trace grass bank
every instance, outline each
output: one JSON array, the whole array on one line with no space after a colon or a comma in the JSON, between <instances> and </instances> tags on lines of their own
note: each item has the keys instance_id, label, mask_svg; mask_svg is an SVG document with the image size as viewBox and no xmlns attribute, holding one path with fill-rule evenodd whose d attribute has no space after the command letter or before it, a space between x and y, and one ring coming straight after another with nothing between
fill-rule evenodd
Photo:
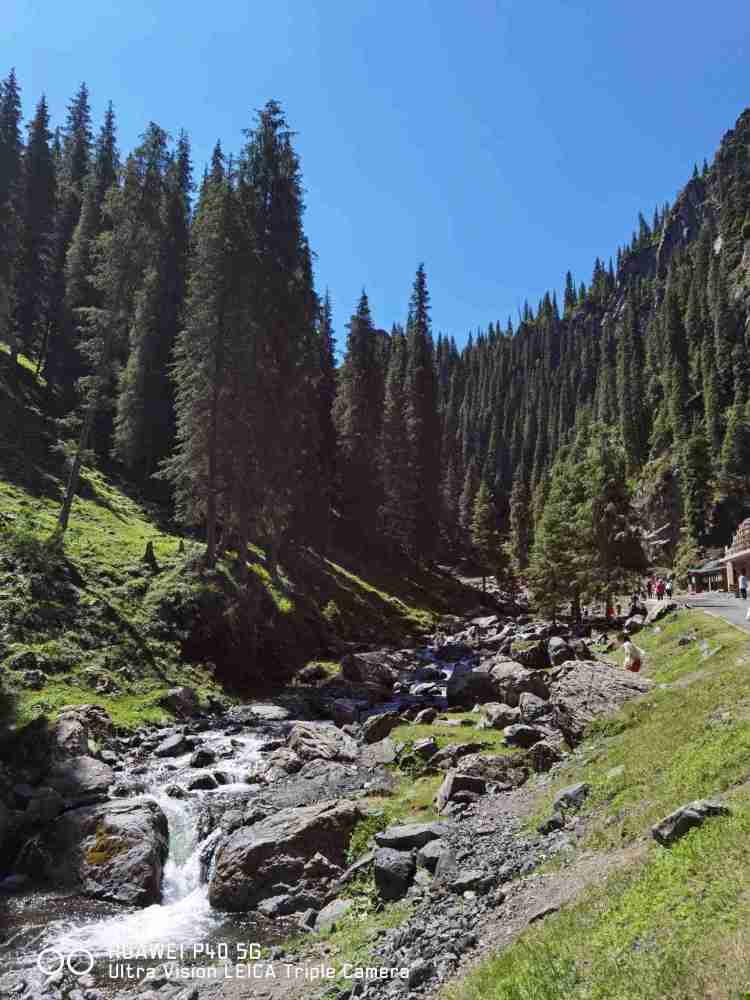
<instances>
[{"instance_id":1,"label":"grass bank","mask_svg":"<svg viewBox=\"0 0 750 1000\"><path fill-rule=\"evenodd\" d=\"M539 814L547 812L557 789L576 781L588 781L592 790L583 812L587 831L579 849L605 851L641 840L646 846L640 860L584 893L577 903L527 930L514 944L445 992L447 1000L547 1000L564 996L592 1000L660 1000L709 997L736 1000L750 996L750 874L746 863L750 816L750 795L745 784L750 773L750 641L742 632L720 620L694 612L678 612L637 640L648 652L647 673L658 683L654 690L613 717L595 722L577 756L569 761L543 799ZM667 850L651 839L650 826L680 805L697 798L724 794L733 815L710 821Z\"/></svg>"}]
</instances>

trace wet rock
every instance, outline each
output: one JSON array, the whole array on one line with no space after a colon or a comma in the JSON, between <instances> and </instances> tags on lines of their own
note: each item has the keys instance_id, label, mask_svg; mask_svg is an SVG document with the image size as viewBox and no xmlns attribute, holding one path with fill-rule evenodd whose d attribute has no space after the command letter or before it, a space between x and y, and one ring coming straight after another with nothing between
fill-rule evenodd
<instances>
[{"instance_id":1,"label":"wet rock","mask_svg":"<svg viewBox=\"0 0 750 1000\"><path fill-rule=\"evenodd\" d=\"M216 753L211 749L203 747L194 751L190 758L189 765L194 768L200 768L208 766L216 762Z\"/></svg>"},{"instance_id":2,"label":"wet rock","mask_svg":"<svg viewBox=\"0 0 750 1000\"><path fill-rule=\"evenodd\" d=\"M504 733L505 742L512 746L517 746L525 748L529 748L544 738L544 732L536 727L523 724L516 724L505 728Z\"/></svg>"},{"instance_id":3,"label":"wet rock","mask_svg":"<svg viewBox=\"0 0 750 1000\"><path fill-rule=\"evenodd\" d=\"M456 662L471 656L474 652L472 648L461 642L453 642L449 641L439 647L435 651L435 657L439 660L449 662Z\"/></svg>"},{"instance_id":4,"label":"wet rock","mask_svg":"<svg viewBox=\"0 0 750 1000\"><path fill-rule=\"evenodd\" d=\"M82 755L65 759L54 763L47 776L47 784L54 789L69 803L74 806L89 804L105 797L114 778L112 767L89 756Z\"/></svg>"},{"instance_id":5,"label":"wet rock","mask_svg":"<svg viewBox=\"0 0 750 1000\"><path fill-rule=\"evenodd\" d=\"M168 851L168 834L166 817L155 802L147 800L135 803L109 803L72 810L61 815L44 833L41 843L42 854L45 858L44 875L56 885L76 888L85 895L126 905L145 905L160 901L162 870Z\"/></svg>"},{"instance_id":6,"label":"wet rock","mask_svg":"<svg viewBox=\"0 0 750 1000\"><path fill-rule=\"evenodd\" d=\"M190 780L188 784L188 788L190 791L201 790L212 790L218 788L219 784L215 776L209 773L205 773L197 776Z\"/></svg>"},{"instance_id":7,"label":"wet rock","mask_svg":"<svg viewBox=\"0 0 750 1000\"><path fill-rule=\"evenodd\" d=\"M593 719L612 714L628 701L652 689L652 682L642 677L598 661L571 661L553 670L553 686L550 701L553 707L555 723L572 747L580 743L586 728Z\"/></svg>"},{"instance_id":8,"label":"wet rock","mask_svg":"<svg viewBox=\"0 0 750 1000\"><path fill-rule=\"evenodd\" d=\"M160 699L159 703L162 707L171 712L178 718L184 719L196 714L200 708L198 696L194 689L184 686L171 689Z\"/></svg>"},{"instance_id":9,"label":"wet rock","mask_svg":"<svg viewBox=\"0 0 750 1000\"><path fill-rule=\"evenodd\" d=\"M282 809L250 827L243 827L231 834L218 848L209 888L209 899L214 908L235 912L250 909L273 893L272 886L278 882L294 885L303 876L305 863L318 851L334 865L343 866L352 831L362 815L355 802L341 800L297 808Z\"/></svg>"},{"instance_id":10,"label":"wet rock","mask_svg":"<svg viewBox=\"0 0 750 1000\"><path fill-rule=\"evenodd\" d=\"M388 901L400 899L404 896L412 882L416 869L416 863L414 855L411 851L401 851L386 847L380 847L375 851L373 869L377 891L382 899Z\"/></svg>"},{"instance_id":11,"label":"wet rock","mask_svg":"<svg viewBox=\"0 0 750 1000\"><path fill-rule=\"evenodd\" d=\"M560 790L553 801L553 807L557 810L563 810L578 811L582 806L588 796L590 789L589 783L581 782Z\"/></svg>"},{"instance_id":12,"label":"wet rock","mask_svg":"<svg viewBox=\"0 0 750 1000\"><path fill-rule=\"evenodd\" d=\"M445 836L450 833L452 829L451 825L441 822L433 822L429 823L415 823L390 826L384 831L377 832L374 837L376 843L381 847L385 847L400 851L405 851L419 848L431 841Z\"/></svg>"},{"instance_id":13,"label":"wet rock","mask_svg":"<svg viewBox=\"0 0 750 1000\"><path fill-rule=\"evenodd\" d=\"M702 825L708 817L731 815L731 810L722 802L711 800L696 800L679 808L652 827L652 835L662 846L668 846L680 839L691 829Z\"/></svg>"},{"instance_id":14,"label":"wet rock","mask_svg":"<svg viewBox=\"0 0 750 1000\"><path fill-rule=\"evenodd\" d=\"M182 734L178 733L168 737L158 744L153 751L153 755L159 758L167 758L180 756L188 752L192 747L192 742Z\"/></svg>"},{"instance_id":15,"label":"wet rock","mask_svg":"<svg viewBox=\"0 0 750 1000\"><path fill-rule=\"evenodd\" d=\"M304 761L320 760L352 762L356 760L359 750L355 741L340 729L331 725L308 723L298 723L293 726L288 738L288 746Z\"/></svg>"},{"instance_id":16,"label":"wet rock","mask_svg":"<svg viewBox=\"0 0 750 1000\"><path fill-rule=\"evenodd\" d=\"M388 737L391 732L400 722L400 715L396 712L388 712L371 716L363 722L362 727L363 738L366 743L375 743Z\"/></svg>"},{"instance_id":17,"label":"wet rock","mask_svg":"<svg viewBox=\"0 0 750 1000\"><path fill-rule=\"evenodd\" d=\"M520 721L520 712L518 707L512 707L502 703L493 702L480 706L480 718L476 728L483 729L501 729Z\"/></svg>"}]
</instances>

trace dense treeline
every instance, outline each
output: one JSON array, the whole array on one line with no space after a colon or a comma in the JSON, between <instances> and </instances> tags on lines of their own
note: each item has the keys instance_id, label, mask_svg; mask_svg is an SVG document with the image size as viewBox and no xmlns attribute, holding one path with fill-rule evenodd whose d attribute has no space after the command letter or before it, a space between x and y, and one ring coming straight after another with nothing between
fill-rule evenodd
<instances>
[{"instance_id":1,"label":"dense treeline","mask_svg":"<svg viewBox=\"0 0 750 1000\"><path fill-rule=\"evenodd\" d=\"M696 558L725 513L738 514L747 492L750 428L747 358L750 112L728 133L713 164L695 174L674 205L657 209L650 225L642 215L632 239L607 266L597 259L588 284L566 275L562 306L553 292L506 324L491 323L460 350L452 338L433 334L426 271L418 267L404 324L386 332L375 325L364 290L348 326L343 362L336 368L330 299L314 290L311 251L304 231L301 171L289 128L279 104L268 102L236 155L226 156L218 144L200 182L194 185L188 137L150 123L135 151L121 155L111 105L95 136L86 86L73 97L63 126L53 131L43 97L23 137L19 85L11 72L0 88L0 338L34 364L54 393L71 453L71 474L60 523L64 532L82 461L90 451L118 463L144 490L172 489L177 516L207 539L207 562L255 541L266 547L273 565L291 545L326 550L333 533L360 550L404 552L416 560L471 558L510 586L521 575L544 597L553 560L557 594L575 602L595 586L619 586L623 570L640 568L633 496L666 455L677 476L682 562ZM575 541L588 559L564 568Z\"/></svg>"}]
</instances>

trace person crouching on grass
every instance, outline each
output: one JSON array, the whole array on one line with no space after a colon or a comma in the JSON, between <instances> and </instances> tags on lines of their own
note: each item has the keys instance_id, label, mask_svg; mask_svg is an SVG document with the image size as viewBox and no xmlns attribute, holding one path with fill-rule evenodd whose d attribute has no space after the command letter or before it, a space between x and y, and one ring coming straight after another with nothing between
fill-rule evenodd
<instances>
[{"instance_id":1,"label":"person crouching on grass","mask_svg":"<svg viewBox=\"0 0 750 1000\"><path fill-rule=\"evenodd\" d=\"M636 673L640 672L645 655L644 651L631 642L627 635L623 634L621 638L623 645L624 658L623 665L627 671Z\"/></svg>"}]
</instances>

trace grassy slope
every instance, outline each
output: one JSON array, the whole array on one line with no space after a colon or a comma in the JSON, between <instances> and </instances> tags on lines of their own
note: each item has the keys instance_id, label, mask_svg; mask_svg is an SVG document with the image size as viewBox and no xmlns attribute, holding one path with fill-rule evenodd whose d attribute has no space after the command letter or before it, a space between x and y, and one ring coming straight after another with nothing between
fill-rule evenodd
<instances>
[{"instance_id":1,"label":"grassy slope","mask_svg":"<svg viewBox=\"0 0 750 1000\"><path fill-rule=\"evenodd\" d=\"M648 671L655 680L666 683L613 718L594 725L578 759L571 760L545 797L544 813L558 788L583 779L592 785L585 811L587 830L582 849L605 850L642 840L648 845L643 860L587 892L578 903L525 932L515 944L447 992L453 1000L552 1000L561 996L591 1000L666 1000L670 998L741 998L750 996L750 875L747 865L747 844L750 831L750 796L745 782L750 774L750 642L738 629L697 612L674 614L659 632L652 631L639 642L649 652ZM733 816L710 821L668 850L657 846L650 836L650 825L688 800L725 793ZM685 646L678 642L685 635L695 637Z\"/></svg>"},{"instance_id":2,"label":"grassy slope","mask_svg":"<svg viewBox=\"0 0 750 1000\"><path fill-rule=\"evenodd\" d=\"M4 695L10 696L16 721L21 722L69 703L95 702L107 708L117 722L129 726L165 716L157 701L165 689L178 683L196 686L204 695L221 693L204 661L214 658L210 641L195 654L196 663L186 662L180 629L162 621L165 605L188 604L197 595L223 615L222 599L233 592L235 571L229 563L220 566L214 580L197 580L190 564L202 547L179 536L158 508L142 503L125 484L92 467L84 470L81 494L75 500L65 546L65 558L80 593L72 609L52 584L61 575L43 548L57 517L65 473L45 386L28 364L14 368L0 343L0 671ZM269 573L262 550L256 548L248 561L255 583L254 610L270 639L262 651L272 670L302 665L306 655L329 657L320 647L331 639L394 644L432 627L440 615L476 606L476 596L443 574L369 564L364 571L360 562L338 551L326 559L306 551L276 579ZM22 672L4 668L16 654L32 651L43 662L57 664L39 692L23 687ZM96 692L90 670L112 675L118 689L113 693ZM152 542L161 571L153 576L140 561L147 543Z\"/></svg>"}]
</instances>

